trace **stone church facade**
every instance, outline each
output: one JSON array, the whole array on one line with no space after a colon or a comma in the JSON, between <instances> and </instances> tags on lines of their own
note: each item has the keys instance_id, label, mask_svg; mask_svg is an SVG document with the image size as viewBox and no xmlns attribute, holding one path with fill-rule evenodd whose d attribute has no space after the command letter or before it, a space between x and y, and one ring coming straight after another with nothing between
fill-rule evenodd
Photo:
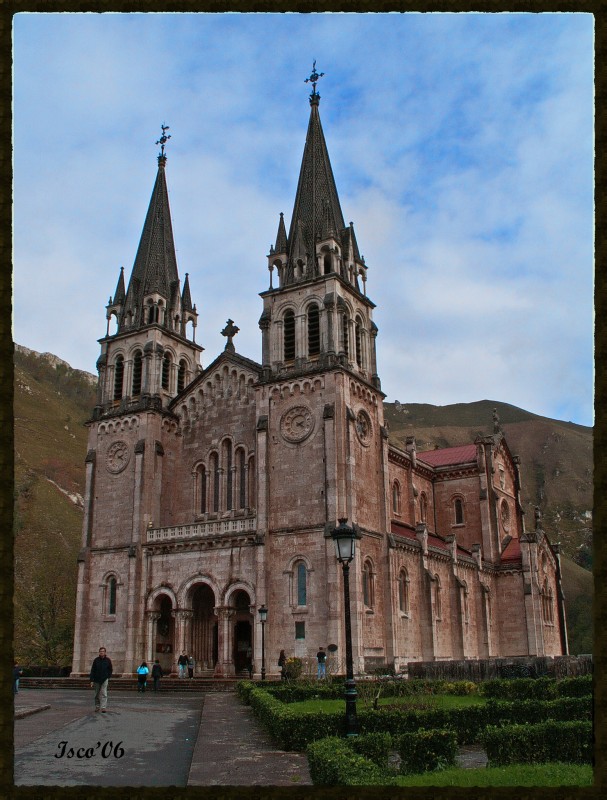
<instances>
[{"instance_id":1,"label":"stone church facade","mask_svg":"<svg viewBox=\"0 0 607 800\"><path fill-rule=\"evenodd\" d=\"M343 671L345 658L343 584L330 531L345 517L360 535L350 573L354 665L357 672L415 661L561 654L567 650L558 549L549 542L536 516L534 531L527 531L521 506L519 460L511 454L496 417L493 434L461 447L418 452L413 437L401 448L389 440L376 361L377 328L372 319L374 304L367 295L367 265L361 256L352 224L345 225L319 115L319 95L314 81L309 124L289 233L281 213L276 240L269 253L270 289L261 293L261 364L239 355L233 340L239 329L228 319L225 350L204 369L200 362L202 347L194 341L198 314L191 300L188 274L181 286L177 268L166 180L165 130L153 193L128 286L122 272L107 308L108 329L101 343L97 404L89 424L83 540L79 558L73 674L86 674L101 644L107 648L117 673L132 673L140 661L159 659L165 670L174 670L178 654L184 650L195 657L199 674L233 675L245 668L249 647L258 674L262 656L259 606L269 609L264 638L268 675L278 674L277 653L313 658L319 646L329 647L335 669Z\"/></svg>"}]
</instances>

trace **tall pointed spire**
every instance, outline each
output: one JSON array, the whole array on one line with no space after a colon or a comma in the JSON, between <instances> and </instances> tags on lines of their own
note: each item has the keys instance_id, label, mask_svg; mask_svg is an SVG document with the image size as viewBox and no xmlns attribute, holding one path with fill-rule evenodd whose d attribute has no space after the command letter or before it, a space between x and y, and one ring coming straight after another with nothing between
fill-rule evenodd
<instances>
[{"instance_id":1,"label":"tall pointed spire","mask_svg":"<svg viewBox=\"0 0 607 800\"><path fill-rule=\"evenodd\" d=\"M193 308L191 298L189 282L189 274L186 272L185 277L184 285L181 298L181 307L183 312L192 311Z\"/></svg>"},{"instance_id":2,"label":"tall pointed spire","mask_svg":"<svg viewBox=\"0 0 607 800\"><path fill-rule=\"evenodd\" d=\"M123 313L132 315L133 323L137 325L144 323L143 305L145 296L160 295L168 305L177 293L175 289L179 282L165 170L167 158L163 149L169 137L165 132L169 127L163 125L163 134L159 141L162 149L158 157L158 170L129 284Z\"/></svg>"},{"instance_id":3,"label":"tall pointed spire","mask_svg":"<svg viewBox=\"0 0 607 800\"><path fill-rule=\"evenodd\" d=\"M125 298L124 267L121 267L119 277L113 299L112 303L115 305L123 303Z\"/></svg>"},{"instance_id":4,"label":"tall pointed spire","mask_svg":"<svg viewBox=\"0 0 607 800\"><path fill-rule=\"evenodd\" d=\"M277 233L276 242L274 249L274 253L281 254L287 252L287 237L285 225L284 220L284 216L282 212L280 212L280 216L279 225Z\"/></svg>"},{"instance_id":5,"label":"tall pointed spire","mask_svg":"<svg viewBox=\"0 0 607 800\"><path fill-rule=\"evenodd\" d=\"M316 240L321 238L324 229L328 225L340 233L345 227L344 221L319 114L320 95L316 91L316 83L324 73L317 74L314 61L313 73L305 82L312 82L313 90L309 98L311 109L309 122L288 240L290 246L299 222L301 222L307 251L313 255Z\"/></svg>"}]
</instances>

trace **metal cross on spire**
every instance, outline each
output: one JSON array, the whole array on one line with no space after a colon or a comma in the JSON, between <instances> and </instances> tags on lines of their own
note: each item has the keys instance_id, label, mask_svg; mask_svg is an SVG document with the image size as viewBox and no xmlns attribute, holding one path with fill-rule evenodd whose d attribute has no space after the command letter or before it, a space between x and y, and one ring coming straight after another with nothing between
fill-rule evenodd
<instances>
[{"instance_id":1,"label":"metal cross on spire","mask_svg":"<svg viewBox=\"0 0 607 800\"><path fill-rule=\"evenodd\" d=\"M324 73L317 73L316 68L316 60L313 61L313 67L311 75L303 81L307 83L312 82L313 87L313 91L311 97L318 96L316 90L316 85L319 79L324 76Z\"/></svg>"},{"instance_id":2,"label":"metal cross on spire","mask_svg":"<svg viewBox=\"0 0 607 800\"><path fill-rule=\"evenodd\" d=\"M169 130L169 126L164 125L164 122L161 126L162 134L160 138L156 143L161 145L161 150L160 157L164 157L165 153L164 152L165 145L167 141L171 138L171 135L166 135L166 131Z\"/></svg>"}]
</instances>

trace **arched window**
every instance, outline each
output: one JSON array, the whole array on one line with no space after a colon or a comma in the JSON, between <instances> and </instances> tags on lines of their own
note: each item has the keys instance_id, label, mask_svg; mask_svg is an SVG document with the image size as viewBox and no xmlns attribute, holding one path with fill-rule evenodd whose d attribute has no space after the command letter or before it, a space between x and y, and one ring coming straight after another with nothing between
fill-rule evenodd
<instances>
[{"instance_id":1,"label":"arched window","mask_svg":"<svg viewBox=\"0 0 607 800\"><path fill-rule=\"evenodd\" d=\"M358 319L355 326L355 338L356 358L356 362L359 368L362 368L362 352L361 329L361 325Z\"/></svg>"},{"instance_id":2,"label":"arched window","mask_svg":"<svg viewBox=\"0 0 607 800\"><path fill-rule=\"evenodd\" d=\"M428 504L426 495L422 492L420 496L419 504L420 514L420 522L427 522L427 510Z\"/></svg>"},{"instance_id":3,"label":"arched window","mask_svg":"<svg viewBox=\"0 0 607 800\"><path fill-rule=\"evenodd\" d=\"M108 615L116 615L117 582L117 578L111 575L107 583L107 607L106 605Z\"/></svg>"},{"instance_id":4,"label":"arched window","mask_svg":"<svg viewBox=\"0 0 607 800\"><path fill-rule=\"evenodd\" d=\"M347 315L344 313L341 318L342 336L342 348L347 357L349 357L349 340L348 329L349 323Z\"/></svg>"},{"instance_id":5,"label":"arched window","mask_svg":"<svg viewBox=\"0 0 607 800\"><path fill-rule=\"evenodd\" d=\"M134 354L133 365L132 390L132 396L137 396L141 394L142 374L142 354L139 350Z\"/></svg>"},{"instance_id":6,"label":"arched window","mask_svg":"<svg viewBox=\"0 0 607 800\"><path fill-rule=\"evenodd\" d=\"M548 582L547 577L544 581L541 592L541 602L543 622L546 624L553 624L553 598L551 589Z\"/></svg>"},{"instance_id":7,"label":"arched window","mask_svg":"<svg viewBox=\"0 0 607 800\"><path fill-rule=\"evenodd\" d=\"M206 470L204 465L200 465L198 468L198 487L199 509L202 514L206 513L207 509L207 500L206 496L207 492L207 479Z\"/></svg>"},{"instance_id":8,"label":"arched window","mask_svg":"<svg viewBox=\"0 0 607 800\"><path fill-rule=\"evenodd\" d=\"M320 335L319 312L318 304L313 304L309 306L307 314L308 328L308 355L312 356L320 354Z\"/></svg>"},{"instance_id":9,"label":"arched window","mask_svg":"<svg viewBox=\"0 0 607 800\"><path fill-rule=\"evenodd\" d=\"M328 274L332 272L332 261L331 256L328 252L324 255L323 264L324 274Z\"/></svg>"},{"instance_id":10,"label":"arched window","mask_svg":"<svg viewBox=\"0 0 607 800\"><path fill-rule=\"evenodd\" d=\"M122 355L118 355L115 362L114 381L114 390L113 399L118 400L122 399L124 371L124 359Z\"/></svg>"},{"instance_id":11,"label":"arched window","mask_svg":"<svg viewBox=\"0 0 607 800\"><path fill-rule=\"evenodd\" d=\"M395 480L393 484L392 491L392 500L393 512L396 516L400 514L401 506L401 492L399 482Z\"/></svg>"},{"instance_id":12,"label":"arched window","mask_svg":"<svg viewBox=\"0 0 607 800\"><path fill-rule=\"evenodd\" d=\"M370 608L374 607L374 579L371 562L367 559L363 566L363 572L362 576L363 580L363 597L364 605Z\"/></svg>"},{"instance_id":13,"label":"arched window","mask_svg":"<svg viewBox=\"0 0 607 800\"><path fill-rule=\"evenodd\" d=\"M295 316L293 311L290 309L284 313L284 360L289 361L295 359Z\"/></svg>"},{"instance_id":14,"label":"arched window","mask_svg":"<svg viewBox=\"0 0 607 800\"><path fill-rule=\"evenodd\" d=\"M307 571L305 563L302 561L297 561L294 566L294 570L296 583L297 603L298 606L307 606Z\"/></svg>"},{"instance_id":15,"label":"arched window","mask_svg":"<svg viewBox=\"0 0 607 800\"><path fill-rule=\"evenodd\" d=\"M399 610L405 614L409 614L409 581L408 574L405 568L402 568L399 574L398 581L398 588Z\"/></svg>"},{"instance_id":16,"label":"arched window","mask_svg":"<svg viewBox=\"0 0 607 800\"><path fill-rule=\"evenodd\" d=\"M502 527L503 531L507 534L510 528L510 512L508 504L506 500L502 500L500 507L500 520Z\"/></svg>"},{"instance_id":17,"label":"arched window","mask_svg":"<svg viewBox=\"0 0 607 800\"><path fill-rule=\"evenodd\" d=\"M463 500L458 497L454 499L453 509L454 507L454 513L455 525L464 525L464 513Z\"/></svg>"},{"instance_id":18,"label":"arched window","mask_svg":"<svg viewBox=\"0 0 607 800\"><path fill-rule=\"evenodd\" d=\"M155 304L150 304L148 311L148 322L149 324L153 323L158 322L159 315L158 306Z\"/></svg>"},{"instance_id":19,"label":"arched window","mask_svg":"<svg viewBox=\"0 0 607 800\"><path fill-rule=\"evenodd\" d=\"M244 450L241 447L237 452L237 459L238 481L239 486L238 495L238 507L242 509L246 508L247 504L246 467L246 463Z\"/></svg>"},{"instance_id":20,"label":"arched window","mask_svg":"<svg viewBox=\"0 0 607 800\"><path fill-rule=\"evenodd\" d=\"M441 618L441 588L440 579L437 573L434 577L433 585L434 593L434 613L435 619L440 620Z\"/></svg>"},{"instance_id":21,"label":"arched window","mask_svg":"<svg viewBox=\"0 0 607 800\"><path fill-rule=\"evenodd\" d=\"M227 440L224 443L224 473L226 477L226 510L230 512L233 508L233 482L232 459L232 445L231 441Z\"/></svg>"},{"instance_id":22,"label":"arched window","mask_svg":"<svg viewBox=\"0 0 607 800\"><path fill-rule=\"evenodd\" d=\"M162 364L162 388L168 391L170 388L170 386L171 357L169 353L165 353Z\"/></svg>"},{"instance_id":23,"label":"arched window","mask_svg":"<svg viewBox=\"0 0 607 800\"><path fill-rule=\"evenodd\" d=\"M179 394L184 389L185 385L187 365L185 359L181 359L179 363L178 372L178 377L177 390Z\"/></svg>"},{"instance_id":24,"label":"arched window","mask_svg":"<svg viewBox=\"0 0 607 800\"><path fill-rule=\"evenodd\" d=\"M213 503L213 512L217 513L219 510L219 488L220 490L219 481L219 470L218 453L212 453L210 460L210 472L213 483L212 501Z\"/></svg>"},{"instance_id":25,"label":"arched window","mask_svg":"<svg viewBox=\"0 0 607 800\"><path fill-rule=\"evenodd\" d=\"M253 509L256 507L256 498L255 494L256 490L255 481L255 461L254 456L250 456L248 463L248 500L247 507Z\"/></svg>"}]
</instances>

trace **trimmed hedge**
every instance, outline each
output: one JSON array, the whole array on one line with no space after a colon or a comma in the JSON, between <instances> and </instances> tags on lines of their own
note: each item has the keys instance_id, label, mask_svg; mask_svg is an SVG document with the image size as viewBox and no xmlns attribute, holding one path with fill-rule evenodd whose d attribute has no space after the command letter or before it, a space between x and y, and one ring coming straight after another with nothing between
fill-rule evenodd
<instances>
[{"instance_id":1,"label":"trimmed hedge","mask_svg":"<svg viewBox=\"0 0 607 800\"><path fill-rule=\"evenodd\" d=\"M480 686L480 693L487 698L510 700L551 700L560 697L580 697L593 694L593 684L592 675L584 675L575 677L558 680L546 677L539 678L501 679L495 679L484 682Z\"/></svg>"},{"instance_id":2,"label":"trimmed hedge","mask_svg":"<svg viewBox=\"0 0 607 800\"><path fill-rule=\"evenodd\" d=\"M454 731L459 744L470 744L478 740L488 725L534 724L548 720L590 720L592 715L592 697L562 698L550 701L521 700L513 702L490 700L485 704L456 709L410 710L404 709L360 709L357 713L360 733L388 733L394 736L430 729L434 730L449 729ZM243 700L248 696L248 701L259 720L266 728L276 743L283 749L301 751L311 742L328 736L341 736L345 734L345 710L331 711L298 712L276 698L268 691L248 682L242 682L239 693Z\"/></svg>"},{"instance_id":3,"label":"trimmed hedge","mask_svg":"<svg viewBox=\"0 0 607 800\"><path fill-rule=\"evenodd\" d=\"M536 763L559 762L592 763L593 753L593 742L592 723L588 721L557 722L551 720L543 723L532 725L516 725L499 727L489 726L484 733L482 742L487 754L489 767L510 765L517 763Z\"/></svg>"},{"instance_id":4,"label":"trimmed hedge","mask_svg":"<svg viewBox=\"0 0 607 800\"><path fill-rule=\"evenodd\" d=\"M353 737L347 739L348 745L357 753L368 759L378 766L383 769L387 769L389 761L389 756L392 745L392 738L389 733L383 732L363 734Z\"/></svg>"},{"instance_id":5,"label":"trimmed hedge","mask_svg":"<svg viewBox=\"0 0 607 800\"><path fill-rule=\"evenodd\" d=\"M455 765L456 757L458 750L457 738L455 732L451 730L420 730L414 733L402 734L397 740L399 754L401 759L400 768L400 774L419 773L449 767Z\"/></svg>"},{"instance_id":6,"label":"trimmed hedge","mask_svg":"<svg viewBox=\"0 0 607 800\"><path fill-rule=\"evenodd\" d=\"M396 780L367 758L354 752L346 740L335 737L330 737L310 744L307 749L308 763L313 784L328 786L351 786L396 785Z\"/></svg>"}]
</instances>

